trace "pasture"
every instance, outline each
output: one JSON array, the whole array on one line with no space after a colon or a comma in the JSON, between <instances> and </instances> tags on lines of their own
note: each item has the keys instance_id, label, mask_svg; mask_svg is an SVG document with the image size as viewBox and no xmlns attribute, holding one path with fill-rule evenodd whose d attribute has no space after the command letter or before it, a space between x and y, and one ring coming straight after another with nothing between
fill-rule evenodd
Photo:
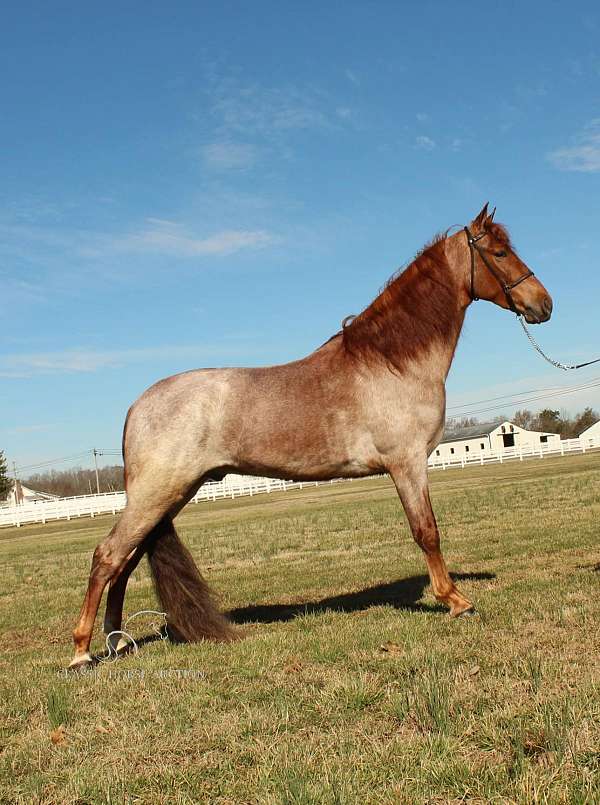
<instances>
[{"instance_id":1,"label":"pasture","mask_svg":"<svg viewBox=\"0 0 600 805\"><path fill-rule=\"evenodd\" d=\"M176 521L178 530L246 637L233 645L177 645L150 638L138 652L78 677L61 672L72 654L70 635L84 592L92 549L115 520L110 516L0 531L2 653L1 661L0 803L106 803L317 804L374 803L600 803L600 453L431 474L432 496L449 567L478 608L480 617L450 620L431 596L422 555L412 540L391 482L386 478L189 506ZM129 614L156 605L145 563L131 580L124 610ZM134 636L152 635L151 618L131 624ZM99 618L93 649L103 649Z\"/></svg>"}]
</instances>

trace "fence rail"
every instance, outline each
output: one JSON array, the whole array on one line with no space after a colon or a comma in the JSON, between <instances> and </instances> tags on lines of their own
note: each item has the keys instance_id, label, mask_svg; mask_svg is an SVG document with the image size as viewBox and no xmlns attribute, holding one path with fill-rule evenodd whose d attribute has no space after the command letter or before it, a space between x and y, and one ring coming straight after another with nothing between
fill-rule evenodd
<instances>
[{"instance_id":1,"label":"fence rail","mask_svg":"<svg viewBox=\"0 0 600 805\"><path fill-rule=\"evenodd\" d=\"M31 523L44 523L57 520L68 520L85 516L93 518L98 515L109 513L115 514L124 509L126 502L126 493L117 492L61 498L54 500L0 507L0 526L19 526ZM482 451L481 455L465 454L447 458L431 456L428 463L430 469L447 469L528 460L550 456L561 456L600 450L600 438L591 438L561 440L558 446L542 444L535 448L506 448L500 452ZM219 482L206 482L191 500L192 504L208 501L297 489L341 482L346 479L316 482L299 482L259 477L230 475Z\"/></svg>"}]
</instances>

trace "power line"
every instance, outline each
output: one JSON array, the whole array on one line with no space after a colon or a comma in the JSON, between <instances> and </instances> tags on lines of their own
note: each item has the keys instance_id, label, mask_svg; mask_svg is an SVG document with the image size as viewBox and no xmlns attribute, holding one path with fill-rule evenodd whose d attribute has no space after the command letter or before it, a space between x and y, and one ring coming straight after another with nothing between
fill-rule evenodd
<instances>
[{"instance_id":1,"label":"power line","mask_svg":"<svg viewBox=\"0 0 600 805\"><path fill-rule=\"evenodd\" d=\"M37 464L18 466L19 473L25 470L37 469L55 464L78 459L86 457L91 454L91 451L85 451L85 452L69 456L48 460Z\"/></svg>"},{"instance_id":2,"label":"power line","mask_svg":"<svg viewBox=\"0 0 600 805\"><path fill-rule=\"evenodd\" d=\"M544 392L552 393L570 389L578 390L580 386L553 386L545 388L519 391L512 394L507 394L481 400L479 400L452 406L448 406L448 410L459 408L468 407L483 404L500 400L507 400L513 397L520 397L524 395L536 394ZM590 384L594 384L600 380L600 377L590 379L580 387L585 388Z\"/></svg>"},{"instance_id":3,"label":"power line","mask_svg":"<svg viewBox=\"0 0 600 805\"><path fill-rule=\"evenodd\" d=\"M17 470L21 473L26 470L29 471L37 469L42 469L57 464L85 458L89 456L93 457L102 455L117 456L121 456L121 450L116 448L104 449L97 449L93 448L80 453L51 459L34 464L18 466Z\"/></svg>"},{"instance_id":4,"label":"power line","mask_svg":"<svg viewBox=\"0 0 600 805\"><path fill-rule=\"evenodd\" d=\"M522 405L544 400L553 397L559 397L585 390L600 387L600 382L582 386L564 389L560 392L556 392L549 394L527 397L484 408L474 409L466 407L458 411L453 411L453 415L474 415L496 411L507 405L513 406Z\"/></svg>"}]
</instances>

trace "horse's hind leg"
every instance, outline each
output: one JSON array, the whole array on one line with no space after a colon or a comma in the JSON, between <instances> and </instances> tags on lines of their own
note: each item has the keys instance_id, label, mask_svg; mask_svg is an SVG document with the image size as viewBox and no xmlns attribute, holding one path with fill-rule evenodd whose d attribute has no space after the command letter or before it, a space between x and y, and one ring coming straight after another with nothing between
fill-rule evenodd
<instances>
[{"instance_id":1,"label":"horse's hind leg","mask_svg":"<svg viewBox=\"0 0 600 805\"><path fill-rule=\"evenodd\" d=\"M134 551L119 574L110 581L107 598L104 622L104 633L110 636L110 645L117 651L125 648L129 643L119 634L122 625L123 607L127 584L130 576L137 566L146 551L145 543L141 543Z\"/></svg>"},{"instance_id":2,"label":"horse's hind leg","mask_svg":"<svg viewBox=\"0 0 600 805\"><path fill-rule=\"evenodd\" d=\"M94 552L88 585L78 623L73 633L75 653L69 667L78 668L91 664L92 660L89 650L93 628L99 605L106 585L112 578L117 578L119 574L135 556L138 549L163 516L164 511L157 509L156 505L146 507L134 504L131 496L122 515L105 540L98 545Z\"/></svg>"},{"instance_id":3,"label":"horse's hind leg","mask_svg":"<svg viewBox=\"0 0 600 805\"><path fill-rule=\"evenodd\" d=\"M172 521L199 486L195 483L185 496L179 496L177 501L128 558L123 568L110 581L104 620L104 631L107 636L115 632L110 638L110 645L117 651L125 648L128 644L125 638L118 634L122 627L123 607L128 580L143 556L147 552L156 593L163 607L167 610L169 631L172 637L193 642L198 639L233 639L233 633L226 620L216 609L211 594L197 569L191 556L177 536ZM221 480L225 473L213 471L210 478ZM165 570L167 575L176 575L177 579L165 579Z\"/></svg>"},{"instance_id":4,"label":"horse's hind leg","mask_svg":"<svg viewBox=\"0 0 600 805\"><path fill-rule=\"evenodd\" d=\"M450 615L455 616L474 611L474 607L469 600L462 595L450 577L440 547L440 539L439 532L430 501L427 474L427 461L426 456L421 460L413 459L401 462L389 470L397 489L407 516L413 537L424 553L435 597L450 608Z\"/></svg>"}]
</instances>

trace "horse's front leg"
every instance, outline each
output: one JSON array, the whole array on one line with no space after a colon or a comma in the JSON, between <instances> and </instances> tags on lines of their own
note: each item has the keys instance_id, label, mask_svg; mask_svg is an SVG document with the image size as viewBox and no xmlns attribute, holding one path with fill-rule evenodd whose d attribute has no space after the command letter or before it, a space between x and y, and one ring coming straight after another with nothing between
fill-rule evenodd
<instances>
[{"instance_id":1,"label":"horse's front leg","mask_svg":"<svg viewBox=\"0 0 600 805\"><path fill-rule=\"evenodd\" d=\"M449 575L440 547L440 536L429 495L427 471L427 456L422 456L417 460L404 458L389 469L408 519L413 537L424 553L435 598L450 608L450 615L454 617L476 611L471 602L461 594Z\"/></svg>"}]
</instances>

